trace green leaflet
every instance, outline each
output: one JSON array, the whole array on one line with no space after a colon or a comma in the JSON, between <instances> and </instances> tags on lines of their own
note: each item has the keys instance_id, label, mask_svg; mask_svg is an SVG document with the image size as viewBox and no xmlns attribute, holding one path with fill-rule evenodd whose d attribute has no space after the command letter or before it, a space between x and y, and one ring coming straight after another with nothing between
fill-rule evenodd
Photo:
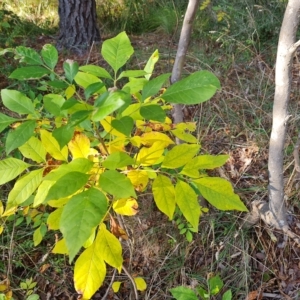
<instances>
[{"instance_id":1,"label":"green leaflet","mask_svg":"<svg viewBox=\"0 0 300 300\"><path fill-rule=\"evenodd\" d=\"M73 194L83 187L87 182L90 175L81 173L82 172L69 172L58 179L55 183L50 189L45 201L53 200L57 200L71 195Z\"/></svg>"},{"instance_id":2,"label":"green leaflet","mask_svg":"<svg viewBox=\"0 0 300 300\"><path fill-rule=\"evenodd\" d=\"M226 180L222 178L214 177L205 177L199 179L193 180L203 197L211 204L218 209L223 210L228 210L249 211L240 199L238 195L234 193L233 189L230 183Z\"/></svg>"},{"instance_id":3,"label":"green leaflet","mask_svg":"<svg viewBox=\"0 0 300 300\"><path fill-rule=\"evenodd\" d=\"M106 198L102 192L94 188L87 189L88 190L74 196L70 199L63 209L63 211L60 220L60 229L65 239L69 254L69 260L72 261L80 249L89 237L93 228L98 225L105 215L107 211L107 202Z\"/></svg>"},{"instance_id":4,"label":"green leaflet","mask_svg":"<svg viewBox=\"0 0 300 300\"><path fill-rule=\"evenodd\" d=\"M34 120L28 120L30 121L26 121L19 126L14 130L12 130L8 133L5 145L6 151L7 155L8 154L13 150L21 146L26 142L33 136L35 127L36 127L36 121Z\"/></svg>"},{"instance_id":5,"label":"green leaflet","mask_svg":"<svg viewBox=\"0 0 300 300\"><path fill-rule=\"evenodd\" d=\"M1 160L0 163L0 185L1 185L12 180L22 173L26 168L30 167L30 164L28 164L22 161L15 158L6 158L8 159Z\"/></svg>"},{"instance_id":6,"label":"green leaflet","mask_svg":"<svg viewBox=\"0 0 300 300\"><path fill-rule=\"evenodd\" d=\"M103 57L107 62L113 69L115 73L116 74L119 69L125 64L133 53L134 51L132 47L129 39L125 32L122 32L113 38L105 41L103 43L101 53Z\"/></svg>"},{"instance_id":7,"label":"green leaflet","mask_svg":"<svg viewBox=\"0 0 300 300\"><path fill-rule=\"evenodd\" d=\"M39 170L34 170L18 179L18 180L8 195L7 206L6 208L7 210L13 207L16 207L26 201L33 193L37 188L40 184L42 180L42 176L44 169L37 169Z\"/></svg>"},{"instance_id":8,"label":"green leaflet","mask_svg":"<svg viewBox=\"0 0 300 300\"><path fill-rule=\"evenodd\" d=\"M136 194L134 190L133 186L131 182L125 175L118 172L114 170L108 170L110 171L106 171L100 175L99 184L100 188L104 190L106 192L114 196L118 199L123 198L127 198L131 196L136 197Z\"/></svg>"},{"instance_id":9,"label":"green leaflet","mask_svg":"<svg viewBox=\"0 0 300 300\"><path fill-rule=\"evenodd\" d=\"M183 215L189 223L193 226L196 231L198 231L199 218L200 218L201 213L200 206L198 202L198 198L196 193L194 191L190 186L190 185L180 180L179 179L175 187L176 202Z\"/></svg>"},{"instance_id":10,"label":"green leaflet","mask_svg":"<svg viewBox=\"0 0 300 300\"><path fill-rule=\"evenodd\" d=\"M163 162L162 167L167 168L174 169L182 166L189 162L197 153L199 151L200 147L199 145L180 144L173 147L166 155Z\"/></svg>"}]
</instances>

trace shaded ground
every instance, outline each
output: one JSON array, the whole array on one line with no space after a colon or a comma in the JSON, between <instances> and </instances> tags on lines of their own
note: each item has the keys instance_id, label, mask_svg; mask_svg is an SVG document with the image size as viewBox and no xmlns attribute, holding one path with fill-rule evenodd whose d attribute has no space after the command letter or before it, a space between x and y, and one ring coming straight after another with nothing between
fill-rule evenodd
<instances>
[{"instance_id":1,"label":"shaded ground","mask_svg":"<svg viewBox=\"0 0 300 300\"><path fill-rule=\"evenodd\" d=\"M175 223L167 220L156 208L150 196L146 195L139 200L140 212L137 216L123 219L125 228L131 238L124 245L125 264L133 276L143 276L148 284L147 292L141 293L141 299L171 299L169 289L179 285L207 288L207 278L219 273L225 284L223 291L231 289L235 299L299 299L300 275L300 249L290 240L283 249L277 245L282 241L282 235L260 223L247 231L239 228L244 214L214 211L213 209L201 218L199 234L195 234L193 243L188 243L179 233ZM223 53L218 44L206 45L194 40L187 58L185 74L201 69L211 69L220 79L223 88L211 101L197 106L185 108L185 118L198 122L198 135L204 152L213 154L228 153L231 157L225 166L215 171L217 175L230 180L243 201L248 205L255 199L267 199L267 181L268 137L270 133L272 101L274 86L274 73L273 66L267 64L261 55L253 55L248 61L238 62ZM14 235L19 237L14 246L21 261L19 267L14 263L11 271L15 282L10 283L17 289L19 279L33 277L38 283L36 292L43 299L76 299L77 295L73 289L71 268L63 258L56 258L50 253L52 245L44 242L44 252L32 250L32 252L22 251L26 237L19 236L25 231L16 226ZM290 213L290 225L297 234L300 230L298 199L292 153L298 130L298 118L296 113L299 103L298 61L295 57L294 72L294 83L290 107L292 116L290 123L289 135L286 142L286 160L285 175L287 186L287 203ZM170 72L175 55L177 38L172 39L159 33L140 36L130 36L132 43L136 51L131 62L133 66L143 68L147 60L154 50L158 48L160 52L160 60L156 67L156 75L165 72ZM116 274L115 279L123 282L120 290L116 295L110 290L106 299L132 299L132 288L126 274ZM87 63L104 64L98 50L94 49L87 57L77 57L64 52L60 56L60 67L65 59L74 59L82 65ZM103 299L114 271L109 269L106 282L93 299ZM38 50L46 43L53 42L49 37L41 36L36 40L28 43ZM5 76L1 75L0 87L4 88L12 83ZM9 249L4 248L0 250L4 259L9 257ZM23 299L22 291L16 291L16 295ZM5 64L14 64L13 60L7 60ZM50 254L44 259L45 252Z\"/></svg>"}]
</instances>

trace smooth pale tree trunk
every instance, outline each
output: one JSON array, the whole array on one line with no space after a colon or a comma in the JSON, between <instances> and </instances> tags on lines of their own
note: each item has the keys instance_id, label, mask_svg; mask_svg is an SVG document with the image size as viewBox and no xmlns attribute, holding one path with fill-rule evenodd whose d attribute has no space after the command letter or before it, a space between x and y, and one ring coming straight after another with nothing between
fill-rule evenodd
<instances>
[{"instance_id":1,"label":"smooth pale tree trunk","mask_svg":"<svg viewBox=\"0 0 300 300\"><path fill-rule=\"evenodd\" d=\"M179 41L178 47L174 64L172 71L171 80L171 84L179 80L181 77L183 67L189 44L193 26L193 24L197 10L199 6L200 0L189 0L188 6L185 14L182 28ZM173 111L174 122L175 124L183 122L183 116L182 105L176 103L173 108L174 112Z\"/></svg>"},{"instance_id":2,"label":"smooth pale tree trunk","mask_svg":"<svg viewBox=\"0 0 300 300\"><path fill-rule=\"evenodd\" d=\"M281 230L289 236L293 238L298 242L300 241L290 230L287 221L287 215L284 197L284 184L283 175L284 169L283 165L284 153L284 147L289 117L288 112L288 104L290 99L290 95L292 79L292 66L293 56L297 47L300 45L300 41L296 42L296 33L299 25L300 15L300 0L289 0L284 16L280 32L277 53L275 72L275 90L273 112L273 119L272 130L270 139L268 168L269 172L269 202L255 201L253 207L257 217L263 218L264 222L271 226Z\"/></svg>"},{"instance_id":3,"label":"smooth pale tree trunk","mask_svg":"<svg viewBox=\"0 0 300 300\"><path fill-rule=\"evenodd\" d=\"M83 53L94 43L100 43L100 33L97 27L96 6L95 0L59 0L59 29L60 31L57 43L57 48L60 49L66 48L78 53Z\"/></svg>"}]
</instances>

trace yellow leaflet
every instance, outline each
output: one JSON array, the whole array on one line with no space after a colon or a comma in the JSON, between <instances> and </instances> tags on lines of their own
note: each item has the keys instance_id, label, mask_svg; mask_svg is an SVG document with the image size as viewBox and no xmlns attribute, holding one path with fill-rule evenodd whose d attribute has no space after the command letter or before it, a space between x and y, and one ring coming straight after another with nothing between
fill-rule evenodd
<instances>
[{"instance_id":1,"label":"yellow leaflet","mask_svg":"<svg viewBox=\"0 0 300 300\"><path fill-rule=\"evenodd\" d=\"M112 141L106 144L107 151L111 154L115 152L124 152L124 146L126 139L127 138L117 138ZM107 154L102 144L99 144L98 146L102 154L107 155Z\"/></svg>"},{"instance_id":2,"label":"yellow leaflet","mask_svg":"<svg viewBox=\"0 0 300 300\"><path fill-rule=\"evenodd\" d=\"M141 137L139 136L135 136L131 138L130 137L130 141L133 146L140 147L141 145Z\"/></svg>"},{"instance_id":3,"label":"yellow leaflet","mask_svg":"<svg viewBox=\"0 0 300 300\"><path fill-rule=\"evenodd\" d=\"M43 129L40 129L40 133L41 141L45 149L51 156L57 160L67 161L68 157L68 150L67 146L64 146L61 150L57 141L52 135L51 133Z\"/></svg>"},{"instance_id":4,"label":"yellow leaflet","mask_svg":"<svg viewBox=\"0 0 300 300\"><path fill-rule=\"evenodd\" d=\"M156 132L152 131L154 132L144 133L141 137L141 143L146 146L151 146L155 143L153 142L160 142L164 148L170 145L175 143L165 134L160 132Z\"/></svg>"},{"instance_id":5,"label":"yellow leaflet","mask_svg":"<svg viewBox=\"0 0 300 300\"><path fill-rule=\"evenodd\" d=\"M115 268L120 272L122 268L123 260L122 253L122 249L120 241L111 233L107 230L105 224L102 223L100 226L100 230L97 235L95 243L97 244L97 250L101 255L102 259L111 266Z\"/></svg>"},{"instance_id":6,"label":"yellow leaflet","mask_svg":"<svg viewBox=\"0 0 300 300\"><path fill-rule=\"evenodd\" d=\"M19 147L19 149L23 156L32 160L38 163L47 161L46 160L46 151L43 146L40 140L37 138L33 136L26 142L26 143Z\"/></svg>"},{"instance_id":7,"label":"yellow leaflet","mask_svg":"<svg viewBox=\"0 0 300 300\"><path fill-rule=\"evenodd\" d=\"M135 277L134 279L137 289L137 290L142 291L146 290L147 286L147 285L145 281L142 277Z\"/></svg>"},{"instance_id":8,"label":"yellow leaflet","mask_svg":"<svg viewBox=\"0 0 300 300\"><path fill-rule=\"evenodd\" d=\"M175 130L171 130L171 131L175 136L181 140L186 142L191 143L197 144L198 143L198 139L196 137L189 133L185 132L185 130L177 129L173 129Z\"/></svg>"},{"instance_id":9,"label":"yellow leaflet","mask_svg":"<svg viewBox=\"0 0 300 300\"><path fill-rule=\"evenodd\" d=\"M56 243L54 248L52 249L51 253L58 254L68 254L68 250L66 246L65 240L64 238L60 240Z\"/></svg>"},{"instance_id":10,"label":"yellow leaflet","mask_svg":"<svg viewBox=\"0 0 300 300\"><path fill-rule=\"evenodd\" d=\"M94 166L92 168L89 172L89 174L93 174L92 175L89 180L92 181L96 182L95 183L99 181L100 174L104 172L105 168L100 168L100 163L99 165L100 160L99 158L100 154L96 149L92 148L89 149L88 159L94 162Z\"/></svg>"},{"instance_id":11,"label":"yellow leaflet","mask_svg":"<svg viewBox=\"0 0 300 300\"><path fill-rule=\"evenodd\" d=\"M67 89L65 91L65 95L67 100L69 99L75 94L76 90L75 85L69 85Z\"/></svg>"},{"instance_id":12,"label":"yellow leaflet","mask_svg":"<svg viewBox=\"0 0 300 300\"><path fill-rule=\"evenodd\" d=\"M144 71L145 71L150 74L145 75L145 77L148 81L149 80L153 71L155 65L159 58L159 53L157 49L156 49L151 56L147 62L146 67L145 65Z\"/></svg>"},{"instance_id":13,"label":"yellow leaflet","mask_svg":"<svg viewBox=\"0 0 300 300\"><path fill-rule=\"evenodd\" d=\"M160 142L154 142L152 146L148 148L146 147L141 148L137 155L136 154L136 159L137 163L142 165L143 166L149 166L154 164L158 162L162 157L164 151L164 147L162 146Z\"/></svg>"},{"instance_id":14,"label":"yellow leaflet","mask_svg":"<svg viewBox=\"0 0 300 300\"><path fill-rule=\"evenodd\" d=\"M86 136L82 133L80 133L76 132L73 137L71 141L68 143L68 147L72 155L73 159L80 158L87 158L89 154L90 150L90 141L87 136Z\"/></svg>"},{"instance_id":15,"label":"yellow leaflet","mask_svg":"<svg viewBox=\"0 0 300 300\"><path fill-rule=\"evenodd\" d=\"M95 229L97 228L93 228L90 236L84 244L83 247L85 248L89 248L87 247L91 246L95 239L95 232L96 234Z\"/></svg>"},{"instance_id":16,"label":"yellow leaflet","mask_svg":"<svg viewBox=\"0 0 300 300\"><path fill-rule=\"evenodd\" d=\"M61 207L57 209L56 210L49 214L47 221L48 229L51 230L58 230L60 227L60 222L62 211L63 211L63 207Z\"/></svg>"},{"instance_id":17,"label":"yellow leaflet","mask_svg":"<svg viewBox=\"0 0 300 300\"><path fill-rule=\"evenodd\" d=\"M113 204L113 208L115 212L121 215L131 216L136 214L138 211L138 205L137 201L133 198L128 198L130 199L122 199L116 200Z\"/></svg>"},{"instance_id":18,"label":"yellow leaflet","mask_svg":"<svg viewBox=\"0 0 300 300\"><path fill-rule=\"evenodd\" d=\"M196 122L187 122L185 123L180 123L176 124L176 127L177 129L186 130L193 132L196 130Z\"/></svg>"},{"instance_id":19,"label":"yellow leaflet","mask_svg":"<svg viewBox=\"0 0 300 300\"><path fill-rule=\"evenodd\" d=\"M4 229L4 226L0 226L0 235L1 235Z\"/></svg>"},{"instance_id":20,"label":"yellow leaflet","mask_svg":"<svg viewBox=\"0 0 300 300\"><path fill-rule=\"evenodd\" d=\"M99 250L99 248L96 242L95 242L89 247L80 255L75 264L74 273L74 278L75 288L77 293L81 294L83 299L91 299L91 298L99 288L102 284L105 278L106 274L106 267L105 263L103 259L103 254Z\"/></svg>"},{"instance_id":21,"label":"yellow leaflet","mask_svg":"<svg viewBox=\"0 0 300 300\"><path fill-rule=\"evenodd\" d=\"M116 119L110 116L107 116L106 118L100 121L101 124L106 132L112 135L119 137L125 137L127 136L122 133L113 128L111 125L112 120Z\"/></svg>"},{"instance_id":22,"label":"yellow leaflet","mask_svg":"<svg viewBox=\"0 0 300 300\"><path fill-rule=\"evenodd\" d=\"M152 130L153 129L149 126L147 126L147 122L146 124L144 120L136 120L136 128L142 131L143 132L151 132Z\"/></svg>"},{"instance_id":23,"label":"yellow leaflet","mask_svg":"<svg viewBox=\"0 0 300 300\"><path fill-rule=\"evenodd\" d=\"M127 175L127 176L130 180L136 190L141 192L142 191L146 188L149 180L148 173L147 171L143 170L130 170L130 171Z\"/></svg>"},{"instance_id":24,"label":"yellow leaflet","mask_svg":"<svg viewBox=\"0 0 300 300\"><path fill-rule=\"evenodd\" d=\"M119 281L115 281L114 283L113 281L112 288L115 294L116 293L119 291L119 290L122 283L122 282Z\"/></svg>"},{"instance_id":25,"label":"yellow leaflet","mask_svg":"<svg viewBox=\"0 0 300 300\"><path fill-rule=\"evenodd\" d=\"M70 196L70 197L58 199L59 200L52 200L48 201L48 203L47 204L52 207L57 208L64 206L70 199L73 196Z\"/></svg>"},{"instance_id":26,"label":"yellow leaflet","mask_svg":"<svg viewBox=\"0 0 300 300\"><path fill-rule=\"evenodd\" d=\"M43 203L46 198L47 195L51 187L54 185L55 181L44 180L40 185L35 196L33 204L33 207L37 207L39 205Z\"/></svg>"}]
</instances>

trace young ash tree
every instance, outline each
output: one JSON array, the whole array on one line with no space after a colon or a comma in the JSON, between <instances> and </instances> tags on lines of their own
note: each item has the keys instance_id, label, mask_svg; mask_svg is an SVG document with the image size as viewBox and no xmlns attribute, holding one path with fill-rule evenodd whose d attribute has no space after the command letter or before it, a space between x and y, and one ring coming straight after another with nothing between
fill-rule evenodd
<instances>
[{"instance_id":1,"label":"young ash tree","mask_svg":"<svg viewBox=\"0 0 300 300\"><path fill-rule=\"evenodd\" d=\"M287 214L284 196L283 164L284 152L284 146L287 130L288 121L289 117L288 112L288 104L290 99L290 95L292 79L292 62L295 51L300 44L300 40L296 42L296 34L300 19L300 1L296 0L289 0L284 16L280 32L278 46L275 73L276 71L275 82L275 91L273 111L273 119L272 130L270 139L268 168L269 172L269 202L258 201L254 201L251 222L255 223L261 218L265 223L282 231L287 235L295 239L299 244L300 240L290 231L287 221Z\"/></svg>"}]
</instances>

